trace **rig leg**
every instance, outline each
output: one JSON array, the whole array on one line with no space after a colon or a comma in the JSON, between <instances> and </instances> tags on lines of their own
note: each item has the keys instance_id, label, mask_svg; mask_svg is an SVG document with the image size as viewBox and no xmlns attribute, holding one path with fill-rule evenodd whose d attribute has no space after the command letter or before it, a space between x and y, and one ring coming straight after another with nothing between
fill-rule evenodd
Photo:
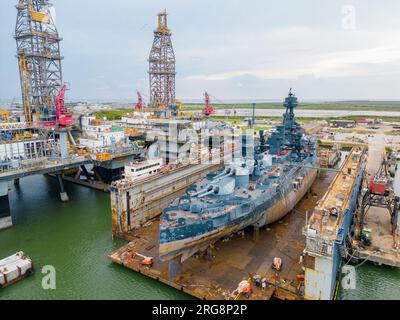
<instances>
[{"instance_id":1,"label":"rig leg","mask_svg":"<svg viewBox=\"0 0 400 320\"><path fill-rule=\"evenodd\" d=\"M8 193L8 182L6 181L0 183L0 230L6 229L12 227L12 222Z\"/></svg>"},{"instance_id":2,"label":"rig leg","mask_svg":"<svg viewBox=\"0 0 400 320\"><path fill-rule=\"evenodd\" d=\"M16 179L14 179L14 184L15 186L19 186L20 184L20 179L18 178Z\"/></svg>"},{"instance_id":3,"label":"rig leg","mask_svg":"<svg viewBox=\"0 0 400 320\"><path fill-rule=\"evenodd\" d=\"M83 166L82 164L81 169L82 171L85 176L88 180L88 181L92 180L92 178L87 169L84 164Z\"/></svg>"},{"instance_id":4,"label":"rig leg","mask_svg":"<svg viewBox=\"0 0 400 320\"><path fill-rule=\"evenodd\" d=\"M59 183L60 191L60 195L61 201L65 202L69 201L69 198L67 192L65 190L61 174L56 174Z\"/></svg>"},{"instance_id":5,"label":"rig leg","mask_svg":"<svg viewBox=\"0 0 400 320\"><path fill-rule=\"evenodd\" d=\"M169 262L169 281L174 281L179 273L181 268L181 264L180 260L181 258L179 255L179 257L174 259Z\"/></svg>"}]
</instances>

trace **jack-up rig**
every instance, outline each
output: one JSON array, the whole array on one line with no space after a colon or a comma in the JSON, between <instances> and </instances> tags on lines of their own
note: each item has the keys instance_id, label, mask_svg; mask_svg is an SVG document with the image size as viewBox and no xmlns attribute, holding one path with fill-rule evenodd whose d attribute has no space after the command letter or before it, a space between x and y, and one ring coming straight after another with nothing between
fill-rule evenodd
<instances>
[{"instance_id":1,"label":"jack-up rig","mask_svg":"<svg viewBox=\"0 0 400 320\"><path fill-rule=\"evenodd\" d=\"M154 39L149 58L150 97L150 107L159 109L163 112L175 104L175 56L172 44L171 37L172 34L167 25L167 14L165 11L158 14L158 24L157 28L154 32Z\"/></svg>"},{"instance_id":2,"label":"jack-up rig","mask_svg":"<svg viewBox=\"0 0 400 320\"><path fill-rule=\"evenodd\" d=\"M15 33L15 38L17 46L17 57L19 62L22 96L24 110L25 122L30 125L43 126L70 125L73 121L72 116L64 105L63 102L66 89L66 85L63 86L61 61L63 58L60 53L60 45L61 39L59 35L50 10L53 5L46 0L20 0L16 7L18 12Z\"/></svg>"}]
</instances>

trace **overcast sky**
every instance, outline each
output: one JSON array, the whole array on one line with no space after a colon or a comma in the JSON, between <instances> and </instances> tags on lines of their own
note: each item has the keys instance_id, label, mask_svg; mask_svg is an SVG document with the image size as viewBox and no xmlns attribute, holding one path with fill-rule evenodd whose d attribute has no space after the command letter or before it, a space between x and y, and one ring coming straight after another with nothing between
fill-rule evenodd
<instances>
[{"instance_id":1,"label":"overcast sky","mask_svg":"<svg viewBox=\"0 0 400 320\"><path fill-rule=\"evenodd\" d=\"M157 12L166 8L169 14L169 26L173 33L172 39L177 61L177 97L183 99L201 99L204 89L221 100L240 99L282 99L287 93L289 87L293 87L300 98L325 100L338 99L400 100L400 0L248 0L64 0L54 0L58 30L63 39L62 46L64 81L71 83L68 99L108 100L115 99L136 101L135 93L137 89L148 95L148 65L147 58L152 44ZM16 45L12 36L15 26L17 0L0 0L0 98L20 97L18 66L15 56Z\"/></svg>"}]
</instances>

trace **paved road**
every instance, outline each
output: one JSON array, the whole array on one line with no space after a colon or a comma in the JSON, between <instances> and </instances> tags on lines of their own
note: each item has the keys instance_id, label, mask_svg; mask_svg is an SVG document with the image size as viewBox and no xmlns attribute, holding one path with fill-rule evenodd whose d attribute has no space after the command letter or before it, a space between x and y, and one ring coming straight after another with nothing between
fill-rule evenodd
<instances>
[{"instance_id":1,"label":"paved road","mask_svg":"<svg viewBox=\"0 0 400 320\"><path fill-rule=\"evenodd\" d=\"M379 168L380 165L382 160L385 149L385 139L384 135L380 134L377 134L373 137L369 138L368 143L369 145L368 160L366 168L367 169L367 173L371 175L374 175Z\"/></svg>"}]
</instances>

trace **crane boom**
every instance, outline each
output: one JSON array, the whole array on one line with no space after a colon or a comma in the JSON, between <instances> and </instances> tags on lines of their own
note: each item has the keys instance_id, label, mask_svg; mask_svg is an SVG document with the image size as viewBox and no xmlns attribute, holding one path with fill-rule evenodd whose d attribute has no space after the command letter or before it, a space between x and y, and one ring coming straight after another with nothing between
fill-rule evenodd
<instances>
[{"instance_id":1,"label":"crane boom","mask_svg":"<svg viewBox=\"0 0 400 320\"><path fill-rule=\"evenodd\" d=\"M210 115L215 113L215 111L213 107L211 106L209 94L206 91L204 95L205 97L204 114L206 116L210 116Z\"/></svg>"},{"instance_id":2,"label":"crane boom","mask_svg":"<svg viewBox=\"0 0 400 320\"><path fill-rule=\"evenodd\" d=\"M55 99L56 105L56 118L57 122L60 127L65 127L73 124L73 118L72 114L65 106L65 94L67 89L67 85L64 83L61 88L59 92L57 94Z\"/></svg>"}]
</instances>

